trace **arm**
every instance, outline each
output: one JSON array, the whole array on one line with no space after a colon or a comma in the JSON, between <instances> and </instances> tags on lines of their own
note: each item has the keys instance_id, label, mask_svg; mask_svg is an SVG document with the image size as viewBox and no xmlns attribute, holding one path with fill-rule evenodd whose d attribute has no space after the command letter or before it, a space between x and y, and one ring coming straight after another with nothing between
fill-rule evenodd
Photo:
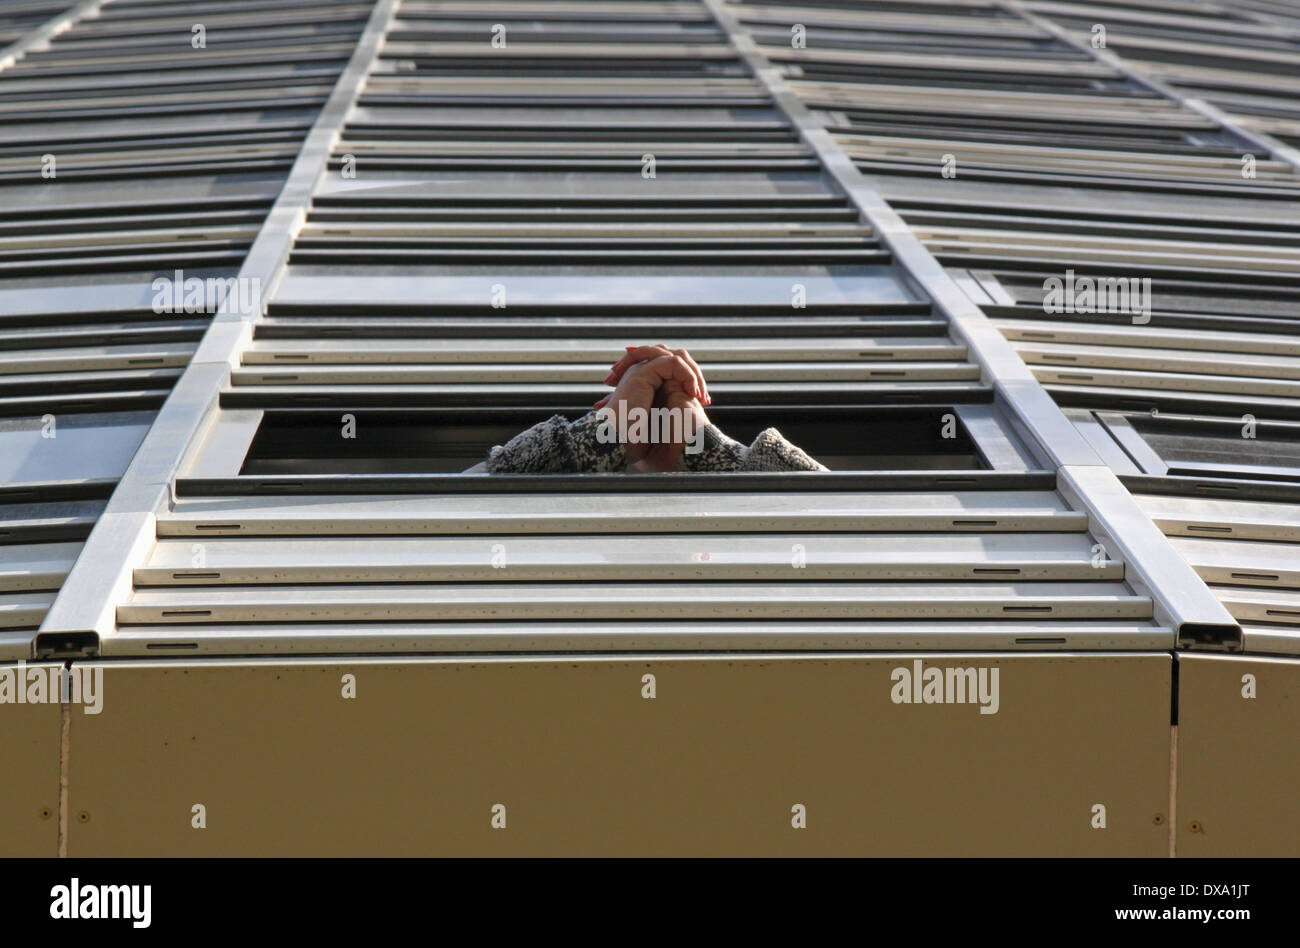
<instances>
[{"instance_id":1,"label":"arm","mask_svg":"<svg viewBox=\"0 0 1300 948\"><path fill-rule=\"evenodd\" d=\"M683 459L687 471L699 472L828 471L824 466L784 438L776 428L768 428L761 432L748 447L729 437L710 422L703 428L702 449L695 453L685 452Z\"/></svg>"},{"instance_id":2,"label":"arm","mask_svg":"<svg viewBox=\"0 0 1300 948\"><path fill-rule=\"evenodd\" d=\"M491 474L530 473L605 473L622 471L626 464L626 450L616 435L610 440L611 427L606 426L603 438L601 429L605 422L603 416L595 410L572 422L557 414L517 435L504 445L492 447L485 463L487 472Z\"/></svg>"},{"instance_id":3,"label":"arm","mask_svg":"<svg viewBox=\"0 0 1300 948\"><path fill-rule=\"evenodd\" d=\"M695 472L828 471L828 469L787 440L774 428L765 429L748 447L730 438L709 422L704 407L713 403L702 372L686 350L657 346L628 347L626 354L613 365L606 384L621 384L625 375L647 361L672 357L692 371L680 377L666 378L660 383L660 398L667 406L690 414L691 426L686 433L685 453L681 454L681 463L685 470ZM701 450L694 450L696 438L702 438ZM610 401L608 397L596 403L598 408ZM692 377L699 383L692 386L686 380ZM676 462L677 453L670 458Z\"/></svg>"}]
</instances>

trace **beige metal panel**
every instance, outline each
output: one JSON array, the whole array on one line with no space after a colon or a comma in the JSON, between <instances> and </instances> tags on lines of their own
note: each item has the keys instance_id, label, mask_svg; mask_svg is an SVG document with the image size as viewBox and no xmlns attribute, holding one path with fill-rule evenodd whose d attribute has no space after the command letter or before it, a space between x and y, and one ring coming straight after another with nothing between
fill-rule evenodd
<instances>
[{"instance_id":1,"label":"beige metal panel","mask_svg":"<svg viewBox=\"0 0 1300 948\"><path fill-rule=\"evenodd\" d=\"M0 676L13 677L0 686L0 736L0 858L19 857L54 857L58 855L58 821L61 733L61 708L56 690L53 702L15 704L16 695L7 691L30 672L42 678L47 686L62 666L57 663L0 664ZM22 695L34 695L30 681Z\"/></svg>"},{"instance_id":2,"label":"beige metal panel","mask_svg":"<svg viewBox=\"0 0 1300 948\"><path fill-rule=\"evenodd\" d=\"M1179 653L1177 768L1177 856L1300 856L1300 822L1297 818L1296 788L1300 781L1300 666L1296 659L1207 655ZM1254 697L1244 697L1253 683L1245 676L1253 676Z\"/></svg>"},{"instance_id":3,"label":"beige metal panel","mask_svg":"<svg viewBox=\"0 0 1300 948\"><path fill-rule=\"evenodd\" d=\"M1168 847L1170 657L1166 654L914 654L881 656L639 657L497 660L185 661L106 664L104 712L72 719L69 855L899 855L1166 855ZM923 667L998 668L999 711L982 715L978 704L894 704L893 669ZM356 698L342 698L343 675L355 675ZM791 826L794 806L806 807L806 830ZM1106 829L1091 828L1096 805L1106 807ZM493 806L505 806L505 829L492 828ZM642 698L646 674L655 675L656 698ZM195 806L204 807L206 828L192 828Z\"/></svg>"}]
</instances>

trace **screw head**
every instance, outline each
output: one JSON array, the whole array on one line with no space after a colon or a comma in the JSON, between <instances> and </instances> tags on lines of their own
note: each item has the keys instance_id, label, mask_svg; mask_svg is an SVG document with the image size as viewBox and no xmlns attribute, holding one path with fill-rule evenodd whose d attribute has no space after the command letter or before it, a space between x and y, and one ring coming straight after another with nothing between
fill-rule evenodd
<instances>
[{"instance_id":1,"label":"screw head","mask_svg":"<svg viewBox=\"0 0 1300 948\"><path fill-rule=\"evenodd\" d=\"M1153 823L1158 826L1163 824L1164 818L1162 814L1156 813L1153 818Z\"/></svg>"},{"instance_id":2,"label":"screw head","mask_svg":"<svg viewBox=\"0 0 1300 948\"><path fill-rule=\"evenodd\" d=\"M1196 833L1201 833L1203 828L1202 825L1199 821L1194 820L1190 822L1188 827L1191 832Z\"/></svg>"},{"instance_id":3,"label":"screw head","mask_svg":"<svg viewBox=\"0 0 1300 948\"><path fill-rule=\"evenodd\" d=\"M83 824L89 822L90 818L90 815L88 811L82 810L77 815L78 822L83 823Z\"/></svg>"},{"instance_id":4,"label":"screw head","mask_svg":"<svg viewBox=\"0 0 1300 948\"><path fill-rule=\"evenodd\" d=\"M52 809L49 807L41 807L39 811L39 818L42 820L49 820L52 816Z\"/></svg>"}]
</instances>

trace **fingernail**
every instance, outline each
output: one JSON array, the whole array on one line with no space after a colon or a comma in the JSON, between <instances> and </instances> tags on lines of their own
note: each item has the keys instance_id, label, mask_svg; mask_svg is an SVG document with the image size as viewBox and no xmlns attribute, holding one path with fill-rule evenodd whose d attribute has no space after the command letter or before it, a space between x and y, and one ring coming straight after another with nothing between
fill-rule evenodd
<instances>
[{"instance_id":1,"label":"fingernail","mask_svg":"<svg viewBox=\"0 0 1300 948\"><path fill-rule=\"evenodd\" d=\"M605 384L612 384L614 377L612 371L604 380Z\"/></svg>"},{"instance_id":2,"label":"fingernail","mask_svg":"<svg viewBox=\"0 0 1300 948\"><path fill-rule=\"evenodd\" d=\"M626 351L631 352L638 348L637 346L626 346Z\"/></svg>"}]
</instances>

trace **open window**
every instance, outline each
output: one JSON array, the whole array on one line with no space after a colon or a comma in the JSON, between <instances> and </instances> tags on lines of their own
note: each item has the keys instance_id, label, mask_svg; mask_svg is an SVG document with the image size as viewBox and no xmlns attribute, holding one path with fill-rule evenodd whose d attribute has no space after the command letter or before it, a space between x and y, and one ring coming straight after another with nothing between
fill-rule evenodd
<instances>
[{"instance_id":1,"label":"open window","mask_svg":"<svg viewBox=\"0 0 1300 948\"><path fill-rule=\"evenodd\" d=\"M1111 465L1123 464L1123 472L1138 474L1226 478L1300 483L1300 423L1259 419L1249 414L1237 418L1098 411L1092 413L1110 441L1123 451Z\"/></svg>"},{"instance_id":2,"label":"open window","mask_svg":"<svg viewBox=\"0 0 1300 948\"><path fill-rule=\"evenodd\" d=\"M446 408L405 411L360 411L348 413L354 420L348 423L339 413L304 410L267 410L257 429L239 472L246 475L369 474L457 474L483 460L490 448L556 413L575 419L586 409L561 406L550 409L502 409ZM709 419L730 436L747 445L764 428L772 427L833 471L978 470L990 468L958 411L950 406L788 407L711 408Z\"/></svg>"}]
</instances>

